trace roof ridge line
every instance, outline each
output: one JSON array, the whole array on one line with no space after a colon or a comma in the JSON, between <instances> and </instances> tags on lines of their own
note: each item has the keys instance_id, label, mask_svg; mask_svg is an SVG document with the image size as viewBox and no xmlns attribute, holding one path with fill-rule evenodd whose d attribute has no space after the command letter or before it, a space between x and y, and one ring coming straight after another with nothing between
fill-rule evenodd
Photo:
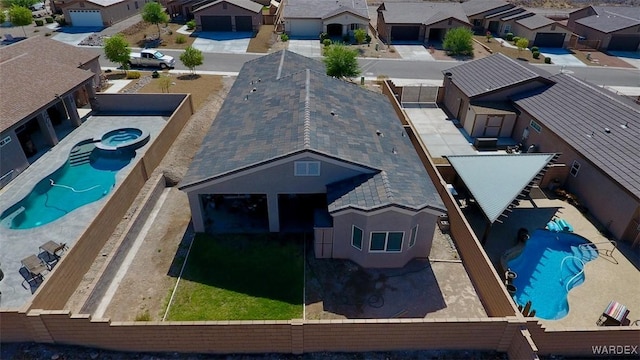
<instances>
[{"instance_id":1,"label":"roof ridge line","mask_svg":"<svg viewBox=\"0 0 640 360\"><path fill-rule=\"evenodd\" d=\"M304 112L303 141L303 145L305 149L309 149L311 147L310 142L310 131L311 133L310 126L311 126L310 121L310 69L306 69L305 90L305 99Z\"/></svg>"},{"instance_id":2,"label":"roof ridge line","mask_svg":"<svg viewBox=\"0 0 640 360\"><path fill-rule=\"evenodd\" d=\"M279 65L278 68L276 79L277 80L279 80L281 76L283 65L284 67L284 60L286 51L282 51L282 52Z\"/></svg>"},{"instance_id":3,"label":"roof ridge line","mask_svg":"<svg viewBox=\"0 0 640 360\"><path fill-rule=\"evenodd\" d=\"M383 170L383 171L379 172L382 178L383 186L388 199L392 201L394 200L393 192L392 194L390 183L387 174L387 172Z\"/></svg>"}]
</instances>

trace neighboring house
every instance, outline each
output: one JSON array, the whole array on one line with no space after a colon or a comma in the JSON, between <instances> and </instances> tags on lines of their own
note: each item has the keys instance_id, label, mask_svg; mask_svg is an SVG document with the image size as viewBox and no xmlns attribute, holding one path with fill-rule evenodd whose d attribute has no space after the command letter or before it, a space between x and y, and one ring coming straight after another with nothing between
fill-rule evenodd
<instances>
[{"instance_id":1,"label":"neighboring house","mask_svg":"<svg viewBox=\"0 0 640 360\"><path fill-rule=\"evenodd\" d=\"M369 16L366 0L283 0L280 4L280 15L277 21L284 25L284 30L290 37L318 38L321 33L326 33L332 37L340 37L346 35L352 35L356 29L362 29L367 30L369 25Z\"/></svg>"},{"instance_id":2,"label":"neighboring house","mask_svg":"<svg viewBox=\"0 0 640 360\"><path fill-rule=\"evenodd\" d=\"M377 10L377 28L379 36L384 42L391 43L398 41L418 41L423 43L440 42L444 39L444 35L449 29L459 27L472 28L460 3L430 2L413 3L409 2L391 2L381 4Z\"/></svg>"},{"instance_id":3,"label":"neighboring house","mask_svg":"<svg viewBox=\"0 0 640 360\"><path fill-rule=\"evenodd\" d=\"M491 136L507 136L522 142L524 147L547 153L559 153L558 164L565 166L561 176L556 171L553 176L569 191L577 195L582 205L618 239L636 243L640 240L640 158L637 153L640 148L640 106L607 90L585 82L565 73L551 75L537 68L529 66L500 54L496 54L445 70L444 89L444 104L446 109L463 124L466 131L474 137ZM542 180L541 186L551 181L547 177Z\"/></svg>"},{"instance_id":4,"label":"neighboring house","mask_svg":"<svg viewBox=\"0 0 640 360\"><path fill-rule=\"evenodd\" d=\"M444 205L387 98L353 84L327 76L323 64L288 51L281 51L247 62L243 67L179 187L188 194L195 231L205 232L208 221L225 221L217 218L211 219L210 199L255 198L265 206L268 232L297 231L314 232L316 257L350 259L365 267L401 267L413 258L429 256L438 215L445 213ZM310 219L308 224L301 221L291 219Z\"/></svg>"},{"instance_id":5,"label":"neighboring house","mask_svg":"<svg viewBox=\"0 0 640 360\"><path fill-rule=\"evenodd\" d=\"M224 31L247 32L257 32L263 23L262 10L263 6L250 0L219 0L202 6L193 11L196 23L196 29L199 31Z\"/></svg>"},{"instance_id":6,"label":"neighboring house","mask_svg":"<svg viewBox=\"0 0 640 360\"><path fill-rule=\"evenodd\" d=\"M0 187L4 186L30 165L35 154L40 154L58 143L58 139L66 134L69 127L81 125L81 120L76 106L87 104L95 95L95 86L99 83L100 66L97 53L65 44L45 37L32 37L11 45L0 48L0 94L0 156Z\"/></svg>"},{"instance_id":7,"label":"neighboring house","mask_svg":"<svg viewBox=\"0 0 640 360\"><path fill-rule=\"evenodd\" d=\"M511 30L514 35L529 40L529 46L546 47L567 47L572 33L569 29L555 21L538 14L533 15L516 20Z\"/></svg>"},{"instance_id":8,"label":"neighboring house","mask_svg":"<svg viewBox=\"0 0 640 360\"><path fill-rule=\"evenodd\" d=\"M194 14L195 10L215 2L219 2L216 0L168 0L165 6L168 12L171 17L180 17L183 19L189 20L194 19ZM269 0L258 0L254 1L248 1L253 2L260 4L264 6L269 6ZM252 5L248 5L244 2L240 2L240 6L245 8L252 7Z\"/></svg>"},{"instance_id":9,"label":"neighboring house","mask_svg":"<svg viewBox=\"0 0 640 360\"><path fill-rule=\"evenodd\" d=\"M570 13L567 27L591 43L594 48L602 50L633 51L640 49L640 7L629 7L589 6Z\"/></svg>"},{"instance_id":10,"label":"neighboring house","mask_svg":"<svg viewBox=\"0 0 640 360\"><path fill-rule=\"evenodd\" d=\"M76 27L98 27L109 26L139 13L141 9L149 0L59 0L55 2L55 7L63 12L66 22Z\"/></svg>"}]
</instances>

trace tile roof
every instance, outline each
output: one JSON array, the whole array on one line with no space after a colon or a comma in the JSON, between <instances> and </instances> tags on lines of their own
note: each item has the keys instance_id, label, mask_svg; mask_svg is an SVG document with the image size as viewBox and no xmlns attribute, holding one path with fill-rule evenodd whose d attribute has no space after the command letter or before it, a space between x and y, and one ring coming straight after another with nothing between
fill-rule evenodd
<instances>
[{"instance_id":1,"label":"tile roof","mask_svg":"<svg viewBox=\"0 0 640 360\"><path fill-rule=\"evenodd\" d=\"M430 25L450 18L454 18L465 23L470 23L460 3L432 2L423 2L419 3L411 2L391 2L389 3L384 3L383 15L386 23L391 24L419 24Z\"/></svg>"},{"instance_id":2,"label":"tile roof","mask_svg":"<svg viewBox=\"0 0 640 360\"><path fill-rule=\"evenodd\" d=\"M555 21L548 18L542 15L534 14L535 15L520 19L515 22L521 25L528 29L534 30L555 23Z\"/></svg>"},{"instance_id":3,"label":"tile roof","mask_svg":"<svg viewBox=\"0 0 640 360\"><path fill-rule=\"evenodd\" d=\"M308 18L321 19L335 15L338 9L343 8L343 11L347 10L359 15L367 19L369 19L368 9L366 0L284 0L283 16L286 18Z\"/></svg>"},{"instance_id":4,"label":"tile roof","mask_svg":"<svg viewBox=\"0 0 640 360\"><path fill-rule=\"evenodd\" d=\"M551 77L556 83L536 91L519 94L513 99L518 106L536 118L541 123L566 141L569 145L633 194L636 198L640 198L640 159L638 155L640 147L640 106L629 101L607 90L579 80L569 74L558 74ZM609 128L610 132L604 130Z\"/></svg>"},{"instance_id":5,"label":"tile roof","mask_svg":"<svg viewBox=\"0 0 640 360\"><path fill-rule=\"evenodd\" d=\"M606 33L612 32L628 28L633 26L640 25L640 7L618 7L592 6L597 14L579 19L574 22L600 31Z\"/></svg>"},{"instance_id":6,"label":"tile roof","mask_svg":"<svg viewBox=\"0 0 640 360\"><path fill-rule=\"evenodd\" d=\"M500 0L470 0L463 3L462 6L467 16L471 16L475 15L505 6L509 6L513 7L515 5L512 5L507 2Z\"/></svg>"},{"instance_id":7,"label":"tile roof","mask_svg":"<svg viewBox=\"0 0 640 360\"><path fill-rule=\"evenodd\" d=\"M532 12L524 11L526 12L516 13L511 15L505 16L500 19L502 21L506 21L523 19L525 18L534 16L535 14Z\"/></svg>"},{"instance_id":8,"label":"tile roof","mask_svg":"<svg viewBox=\"0 0 640 360\"><path fill-rule=\"evenodd\" d=\"M257 13L261 13L263 7L264 6L251 0L219 0L199 7L193 11L193 13L197 12L224 2L228 3L247 10Z\"/></svg>"},{"instance_id":9,"label":"tile roof","mask_svg":"<svg viewBox=\"0 0 640 360\"><path fill-rule=\"evenodd\" d=\"M545 71L509 58L502 54L498 53L493 55L459 65L443 71L444 74L451 73L451 79L454 84L469 97L473 97L517 84L533 81L540 81L541 85L547 82L549 74Z\"/></svg>"},{"instance_id":10,"label":"tile roof","mask_svg":"<svg viewBox=\"0 0 640 360\"><path fill-rule=\"evenodd\" d=\"M0 48L0 95L0 131L6 130L43 107L56 100L55 96L64 94L93 77L94 73L89 70L84 70L77 68L99 57L95 52L65 44L61 42L40 36L36 36L21 41L11 45Z\"/></svg>"},{"instance_id":11,"label":"tile roof","mask_svg":"<svg viewBox=\"0 0 640 360\"><path fill-rule=\"evenodd\" d=\"M449 161L490 222L495 222L523 191L523 190L537 175L554 158L555 154L510 154L488 155L456 155L446 157Z\"/></svg>"},{"instance_id":12,"label":"tile roof","mask_svg":"<svg viewBox=\"0 0 640 360\"><path fill-rule=\"evenodd\" d=\"M485 19L499 18L513 15L520 14L526 11L527 10L521 7L515 7L509 9L492 14L485 16Z\"/></svg>"},{"instance_id":13,"label":"tile roof","mask_svg":"<svg viewBox=\"0 0 640 360\"><path fill-rule=\"evenodd\" d=\"M184 189L246 169L304 152L310 152L370 169L371 173L327 186L331 212L346 207L366 209L392 204L417 209L428 207L444 209L443 204L421 163L386 96L363 89L357 85L327 76L322 63L288 51L281 51L247 62L243 67L180 185Z\"/></svg>"}]
</instances>

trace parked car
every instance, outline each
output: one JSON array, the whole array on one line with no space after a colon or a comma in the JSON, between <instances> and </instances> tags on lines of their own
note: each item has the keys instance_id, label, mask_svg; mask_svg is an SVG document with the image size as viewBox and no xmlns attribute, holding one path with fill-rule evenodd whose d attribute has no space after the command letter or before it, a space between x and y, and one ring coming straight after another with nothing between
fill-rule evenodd
<instances>
[{"instance_id":1,"label":"parked car","mask_svg":"<svg viewBox=\"0 0 640 360\"><path fill-rule=\"evenodd\" d=\"M31 11L37 11L44 10L45 8L45 4L44 2L41 2L33 4L29 7Z\"/></svg>"},{"instance_id":2,"label":"parked car","mask_svg":"<svg viewBox=\"0 0 640 360\"><path fill-rule=\"evenodd\" d=\"M145 49L138 53L131 53L129 64L131 66L141 66L146 67L150 66L155 67L160 67L161 69L172 68L175 66L175 59L171 56L166 55L157 50L149 49Z\"/></svg>"}]
</instances>

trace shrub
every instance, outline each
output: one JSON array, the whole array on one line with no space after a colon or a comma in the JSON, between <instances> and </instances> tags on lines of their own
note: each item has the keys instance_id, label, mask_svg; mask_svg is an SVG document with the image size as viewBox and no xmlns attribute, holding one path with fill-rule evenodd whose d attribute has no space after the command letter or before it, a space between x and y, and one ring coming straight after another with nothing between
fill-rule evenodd
<instances>
[{"instance_id":1,"label":"shrub","mask_svg":"<svg viewBox=\"0 0 640 360\"><path fill-rule=\"evenodd\" d=\"M289 36L285 33L284 33L280 35L280 40L283 42L287 42L289 40Z\"/></svg>"},{"instance_id":2,"label":"shrub","mask_svg":"<svg viewBox=\"0 0 640 360\"><path fill-rule=\"evenodd\" d=\"M445 35L443 43L443 47L447 52L449 54L454 55L473 56L473 34L470 29L459 27L448 30Z\"/></svg>"},{"instance_id":3,"label":"shrub","mask_svg":"<svg viewBox=\"0 0 640 360\"><path fill-rule=\"evenodd\" d=\"M533 50L532 55L534 59L538 59L540 56L540 52L538 51L534 51Z\"/></svg>"},{"instance_id":4,"label":"shrub","mask_svg":"<svg viewBox=\"0 0 640 360\"><path fill-rule=\"evenodd\" d=\"M60 26L64 26L66 25L66 21L64 17L64 15L59 15L54 18L55 22L57 22Z\"/></svg>"},{"instance_id":5,"label":"shrub","mask_svg":"<svg viewBox=\"0 0 640 360\"><path fill-rule=\"evenodd\" d=\"M49 16L45 17L45 19L46 23L50 24L54 22L54 21L53 17Z\"/></svg>"},{"instance_id":6,"label":"shrub","mask_svg":"<svg viewBox=\"0 0 640 360\"><path fill-rule=\"evenodd\" d=\"M152 78L159 78L160 76L159 72L156 70L152 72Z\"/></svg>"},{"instance_id":7,"label":"shrub","mask_svg":"<svg viewBox=\"0 0 640 360\"><path fill-rule=\"evenodd\" d=\"M178 44L184 44L186 41L186 37L184 35L180 34L181 35L177 35L175 41Z\"/></svg>"},{"instance_id":8,"label":"shrub","mask_svg":"<svg viewBox=\"0 0 640 360\"><path fill-rule=\"evenodd\" d=\"M506 34L506 40L508 41L512 41L514 36L514 34L510 32Z\"/></svg>"},{"instance_id":9,"label":"shrub","mask_svg":"<svg viewBox=\"0 0 640 360\"><path fill-rule=\"evenodd\" d=\"M141 73L138 71L128 71L126 77L126 79L139 79L141 77Z\"/></svg>"},{"instance_id":10,"label":"shrub","mask_svg":"<svg viewBox=\"0 0 640 360\"><path fill-rule=\"evenodd\" d=\"M551 59L550 57L546 57L544 60L545 64L551 64Z\"/></svg>"},{"instance_id":11,"label":"shrub","mask_svg":"<svg viewBox=\"0 0 640 360\"><path fill-rule=\"evenodd\" d=\"M42 19L35 19L34 21L37 27L38 26L43 26L44 24L44 20Z\"/></svg>"},{"instance_id":12,"label":"shrub","mask_svg":"<svg viewBox=\"0 0 640 360\"><path fill-rule=\"evenodd\" d=\"M364 43L367 34L366 30L362 29L356 29L354 32L354 38L358 45Z\"/></svg>"},{"instance_id":13,"label":"shrub","mask_svg":"<svg viewBox=\"0 0 640 360\"><path fill-rule=\"evenodd\" d=\"M351 41L351 39L349 35L347 34L346 33L343 37L343 42L347 44L349 44Z\"/></svg>"},{"instance_id":14,"label":"shrub","mask_svg":"<svg viewBox=\"0 0 640 360\"><path fill-rule=\"evenodd\" d=\"M520 41L520 37L516 36L515 35L512 39L512 41L515 45L518 41L519 39Z\"/></svg>"},{"instance_id":15,"label":"shrub","mask_svg":"<svg viewBox=\"0 0 640 360\"><path fill-rule=\"evenodd\" d=\"M46 38L47 37L52 35L52 33L48 32L46 33L45 34Z\"/></svg>"},{"instance_id":16,"label":"shrub","mask_svg":"<svg viewBox=\"0 0 640 360\"><path fill-rule=\"evenodd\" d=\"M324 43L325 40L330 39L329 35L325 32L321 32L323 33L320 33L319 38L321 43Z\"/></svg>"},{"instance_id":17,"label":"shrub","mask_svg":"<svg viewBox=\"0 0 640 360\"><path fill-rule=\"evenodd\" d=\"M151 319L148 309L144 309L146 310L142 313L138 313L135 318L135 321L150 321Z\"/></svg>"},{"instance_id":18,"label":"shrub","mask_svg":"<svg viewBox=\"0 0 640 360\"><path fill-rule=\"evenodd\" d=\"M172 29L171 31L170 29L168 32L169 35L172 35L173 33Z\"/></svg>"},{"instance_id":19,"label":"shrub","mask_svg":"<svg viewBox=\"0 0 640 360\"><path fill-rule=\"evenodd\" d=\"M322 42L325 47L327 47L331 45L332 43L333 42L329 39L324 39Z\"/></svg>"},{"instance_id":20,"label":"shrub","mask_svg":"<svg viewBox=\"0 0 640 360\"><path fill-rule=\"evenodd\" d=\"M195 29L196 25L196 24L195 20L191 20L186 23L187 29L187 30L191 30Z\"/></svg>"},{"instance_id":21,"label":"shrub","mask_svg":"<svg viewBox=\"0 0 640 360\"><path fill-rule=\"evenodd\" d=\"M539 52L539 47L535 46L534 46L530 48L531 52Z\"/></svg>"},{"instance_id":22,"label":"shrub","mask_svg":"<svg viewBox=\"0 0 640 360\"><path fill-rule=\"evenodd\" d=\"M368 44L370 44L372 40L372 38L368 33L365 38L365 42Z\"/></svg>"}]
</instances>

